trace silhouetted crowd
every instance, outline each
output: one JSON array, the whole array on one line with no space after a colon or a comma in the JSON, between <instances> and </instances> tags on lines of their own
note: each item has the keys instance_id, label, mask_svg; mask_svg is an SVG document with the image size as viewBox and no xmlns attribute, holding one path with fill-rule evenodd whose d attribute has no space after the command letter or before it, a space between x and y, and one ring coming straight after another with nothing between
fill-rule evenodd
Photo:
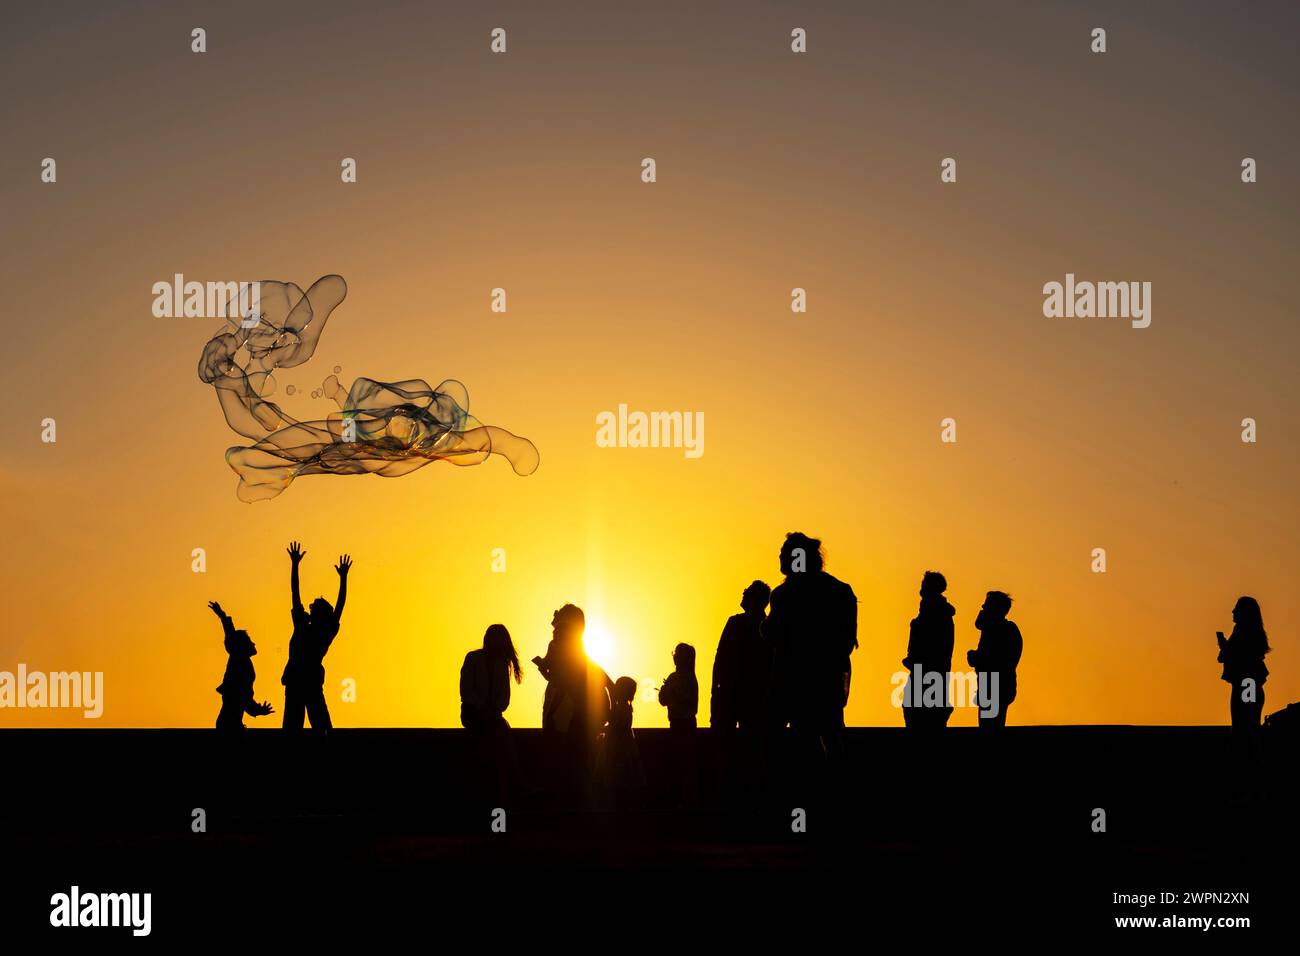
<instances>
[{"instance_id":1,"label":"silhouetted crowd","mask_svg":"<svg viewBox=\"0 0 1300 956\"><path fill-rule=\"evenodd\" d=\"M709 692L709 724L733 786L759 782L775 746L783 747L804 772L836 764L843 752L844 710L849 697L857 632L857 599L851 587L826 571L821 541L798 532L787 534L778 557L784 581L773 589L757 579L742 592L739 612L726 621L715 653ZM567 604L555 611L547 653L531 660L546 683L541 724L557 777L582 800L597 792L616 806L636 805L646 784L632 723L638 683L627 675L613 680L584 650L585 615L576 605ZM945 575L928 570L921 579L919 610L910 623L900 704L907 729L924 735L943 730L954 709L954 607L947 601ZM460 674L461 721L484 764L492 768L495 789L502 794L519 773L505 717L513 683L522 682L523 668L507 627L492 624L479 647L467 653ZM304 608L299 593L299 565L306 554L295 541L290 544L292 637L281 681L285 689L283 728L301 731L306 718L316 732L332 727L324 693L324 657L340 629L352 559L343 554L336 566L340 589L333 605L322 596ZM989 591L975 621L980 640L966 655L972 696L982 731L1000 731L1017 696L1017 670L1024 647L1019 627L1008 618L1013 599L1003 591ZM1258 602L1243 596L1234 607L1232 636L1217 635L1223 680L1231 684L1230 715L1239 753L1253 750L1262 713L1269 647ZM673 651L673 670L658 688L658 702L666 708L673 751L671 786L681 806L695 801L698 694L695 647L681 642ZM253 695L255 645L216 601L209 605L222 623L228 662L218 693L223 697L216 729L232 734L243 731L242 717L272 714L270 702L257 703Z\"/></svg>"}]
</instances>

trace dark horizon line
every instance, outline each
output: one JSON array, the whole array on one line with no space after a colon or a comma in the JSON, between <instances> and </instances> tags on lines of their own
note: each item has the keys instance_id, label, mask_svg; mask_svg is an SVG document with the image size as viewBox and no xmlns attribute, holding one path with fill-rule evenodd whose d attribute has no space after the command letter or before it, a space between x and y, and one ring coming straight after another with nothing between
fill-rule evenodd
<instances>
[{"instance_id":1,"label":"dark horizon line","mask_svg":"<svg viewBox=\"0 0 1300 956\"><path fill-rule=\"evenodd\" d=\"M1052 724L1008 725L1006 731L1079 730L1230 730L1230 724ZM120 732L141 733L216 732L209 726L170 726L166 727L0 727L0 733L88 733L92 734ZM459 725L423 726L377 726L335 727L330 730L329 735L358 732L411 732L444 731L466 733L465 729ZM867 731L887 731L912 732L904 725L845 725L844 732ZM245 734L294 736L293 732L286 733L281 727L249 727ZM670 732L668 726L634 727L638 734L645 733ZM980 732L979 726L948 726L943 732ZM543 732L541 726L511 727L511 731ZM697 732L715 730L706 725L696 728ZM300 733L309 737L313 736L311 731L305 730Z\"/></svg>"}]
</instances>

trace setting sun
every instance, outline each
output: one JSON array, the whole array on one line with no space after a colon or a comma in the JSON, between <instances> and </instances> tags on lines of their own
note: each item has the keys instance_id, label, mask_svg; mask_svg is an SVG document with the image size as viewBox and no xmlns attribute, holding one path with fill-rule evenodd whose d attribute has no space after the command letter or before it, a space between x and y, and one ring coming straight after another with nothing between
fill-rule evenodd
<instances>
[{"instance_id":1,"label":"setting sun","mask_svg":"<svg viewBox=\"0 0 1300 956\"><path fill-rule=\"evenodd\" d=\"M617 676L610 669L614 658L615 642L609 632L601 621L588 618L583 639L584 649L588 657L603 668L613 676Z\"/></svg>"}]
</instances>

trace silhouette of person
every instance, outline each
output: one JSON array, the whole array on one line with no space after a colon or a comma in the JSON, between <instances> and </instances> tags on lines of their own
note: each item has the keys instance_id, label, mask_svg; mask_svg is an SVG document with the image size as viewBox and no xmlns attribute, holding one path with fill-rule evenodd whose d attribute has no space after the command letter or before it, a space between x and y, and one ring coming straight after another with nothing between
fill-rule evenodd
<instances>
[{"instance_id":1,"label":"silhouette of person","mask_svg":"<svg viewBox=\"0 0 1300 956\"><path fill-rule=\"evenodd\" d=\"M699 691L695 670L696 652L692 645L680 642L673 651L674 670L662 683L658 692L659 703L667 708L670 730L670 746L675 787L680 805L688 808L694 804L697 793L697 768L696 735Z\"/></svg>"},{"instance_id":2,"label":"silhouette of person","mask_svg":"<svg viewBox=\"0 0 1300 956\"><path fill-rule=\"evenodd\" d=\"M547 683L544 694L542 720L542 728L546 731L559 731L559 702L564 682L564 672L572 666L572 659L579 651L582 634L585 628L585 615L575 605L567 604L554 612L552 623L553 634L544 657L535 656L532 660ZM565 728L572 715L566 713Z\"/></svg>"},{"instance_id":3,"label":"silhouette of person","mask_svg":"<svg viewBox=\"0 0 1300 956\"><path fill-rule=\"evenodd\" d=\"M633 705L637 689L636 680L624 675L615 681L611 693L611 706L608 727L603 737L598 759L598 776L617 809L638 804L644 791L646 781L633 726Z\"/></svg>"},{"instance_id":4,"label":"silhouette of person","mask_svg":"<svg viewBox=\"0 0 1300 956\"><path fill-rule=\"evenodd\" d=\"M470 743L480 766L490 767L495 787L494 797L496 806L504 805L509 789L511 775L519 776L517 762L504 713L510 703L511 677L517 683L522 683L522 669L517 652L507 628L500 623L489 625L484 635L482 647L466 653L460 674L461 723L469 733Z\"/></svg>"},{"instance_id":5,"label":"silhouette of person","mask_svg":"<svg viewBox=\"0 0 1300 956\"><path fill-rule=\"evenodd\" d=\"M474 731L492 731L508 729L509 725L503 715L510 702L510 682L512 676L516 683L522 683L522 670L516 649L507 628L501 624L493 624L485 631L482 647L466 653L460 673L461 723L466 729Z\"/></svg>"},{"instance_id":6,"label":"silhouette of person","mask_svg":"<svg viewBox=\"0 0 1300 956\"><path fill-rule=\"evenodd\" d=\"M981 634L976 648L967 652L968 663L978 674L979 727L984 730L993 730L1005 727L1007 712L1017 694L1016 669L1021 658L1023 647L1022 637L1016 624L1006 618L1012 604L1012 598L1002 591L989 591L974 624Z\"/></svg>"},{"instance_id":7,"label":"silhouette of person","mask_svg":"<svg viewBox=\"0 0 1300 956\"><path fill-rule=\"evenodd\" d=\"M742 613L730 616L721 634L714 661L710 697L710 726L715 729L729 731L739 728L746 732L756 730L764 709L771 668L771 650L761 631L771 590L764 582L755 580L744 590L741 601Z\"/></svg>"},{"instance_id":8,"label":"silhouette of person","mask_svg":"<svg viewBox=\"0 0 1300 956\"><path fill-rule=\"evenodd\" d=\"M582 640L585 627L585 614L574 604L566 604L554 613L552 622L553 634L545 657L534 657L533 662L548 684L544 695L542 728L566 732L576 719L584 727L595 725L596 730L603 726L608 716L608 691L612 684L603 670L586 656Z\"/></svg>"},{"instance_id":9,"label":"silhouette of person","mask_svg":"<svg viewBox=\"0 0 1300 956\"><path fill-rule=\"evenodd\" d=\"M659 703L667 708L670 728L694 730L697 726L698 700L698 684L695 674L695 648L687 643L678 643L673 653L674 671L662 683L658 693Z\"/></svg>"},{"instance_id":10,"label":"silhouette of person","mask_svg":"<svg viewBox=\"0 0 1300 956\"><path fill-rule=\"evenodd\" d=\"M772 591L769 614L762 631L774 649L774 702L777 727L789 725L801 750L838 756L842 753L843 712L847 702L851 678L850 655L857 646L857 599L851 587L825 571L821 541L795 531L786 535L779 557L785 580Z\"/></svg>"},{"instance_id":11,"label":"silhouette of person","mask_svg":"<svg viewBox=\"0 0 1300 956\"><path fill-rule=\"evenodd\" d=\"M907 655L902 662L909 674L903 697L903 715L906 727L920 730L945 728L952 712L949 688L952 656L954 647L954 608L944 597L947 585L945 575L936 571L927 571L923 576L919 592L921 599L917 615L910 623Z\"/></svg>"},{"instance_id":12,"label":"silhouette of person","mask_svg":"<svg viewBox=\"0 0 1300 956\"><path fill-rule=\"evenodd\" d=\"M1264 684L1269 673L1263 658L1270 651L1259 605L1254 597L1242 596L1236 603L1232 612L1234 626L1230 637L1226 639L1221 631L1216 633L1219 649L1217 660L1223 664L1221 679L1231 684L1230 715L1233 734L1243 745L1253 746L1259 727L1264 701Z\"/></svg>"},{"instance_id":13,"label":"silhouette of person","mask_svg":"<svg viewBox=\"0 0 1300 956\"><path fill-rule=\"evenodd\" d=\"M221 685L215 688L222 698L222 704L216 723L216 730L229 734L238 734L244 732L243 715L258 717L274 713L269 702L256 703L254 696L255 671L251 659L258 651L246 630L236 630L231 617L214 601L208 605L221 621L224 634L224 644L228 659Z\"/></svg>"},{"instance_id":14,"label":"silhouette of person","mask_svg":"<svg viewBox=\"0 0 1300 956\"><path fill-rule=\"evenodd\" d=\"M554 613L552 622L553 634L545 657L534 657L533 662L548 684L544 695L542 725L544 733L558 749L558 767L567 786L576 789L584 800L588 795L594 763L595 738L608 720L612 683L603 670L586 656L582 641L585 625L585 614L573 604L566 604Z\"/></svg>"},{"instance_id":15,"label":"silhouette of person","mask_svg":"<svg viewBox=\"0 0 1300 956\"><path fill-rule=\"evenodd\" d=\"M285 687L285 708L282 725L284 729L301 730L306 716L315 732L328 732L332 726L323 690L324 680L323 658L337 635L346 598L348 576L352 563L349 555L343 554L335 568L340 580L337 598L333 607L323 596L314 599L308 612L301 603L299 588L299 565L306 554L295 540L287 549L291 562L291 582L293 633L290 641L288 659L282 675L282 683Z\"/></svg>"},{"instance_id":16,"label":"silhouette of person","mask_svg":"<svg viewBox=\"0 0 1300 956\"><path fill-rule=\"evenodd\" d=\"M728 800L756 795L768 742L768 697L772 668L772 650L762 631L771 590L765 582L755 580L745 590L740 601L742 613L730 616L723 629L714 660L709 701L711 736L717 745L718 772Z\"/></svg>"}]
</instances>

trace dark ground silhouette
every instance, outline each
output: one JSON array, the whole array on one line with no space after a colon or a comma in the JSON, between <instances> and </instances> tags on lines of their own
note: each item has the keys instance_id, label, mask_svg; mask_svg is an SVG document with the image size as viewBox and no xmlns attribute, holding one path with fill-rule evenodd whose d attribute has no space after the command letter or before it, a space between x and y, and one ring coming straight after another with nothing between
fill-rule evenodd
<instances>
[{"instance_id":1,"label":"dark ground silhouette","mask_svg":"<svg viewBox=\"0 0 1300 956\"><path fill-rule=\"evenodd\" d=\"M450 939L457 925L485 933L499 914L520 934L568 912L585 927L643 917L653 926L690 919L693 933L766 936L844 922L848 939L878 939L892 927L963 935L995 924L1008 939L1031 930L1075 938L1113 930L1113 915L1167 913L1169 907L1123 908L1111 903L1113 892L1249 890L1249 906L1177 907L1176 912L1245 913L1263 927L1280 904L1291 907L1289 881L1274 874L1295 858L1294 737L1266 737L1268 793L1250 806L1237 802L1233 782L1217 771L1231 743L1227 727L1009 727L1002 736L1018 774L1000 782L985 781L981 737L975 728L950 728L924 759L910 732L900 728L846 730L844 787L839 801L821 801L797 784L739 805L719 792L709 748L700 746L700 803L688 812L652 781L664 780L673 745L668 730L638 730L637 746L651 785L642 811L575 813L540 794L507 805L506 833L491 832L492 805L465 790L458 773L461 730L340 730L320 740L253 728L232 744L209 731L0 731L0 750L23 782L0 789L0 809L10 823L5 853L24 873L0 901L7 937L47 921L50 895L70 886L152 890L156 938L216 937L262 923L299 933L381 933L411 925ZM525 773L540 774L548 765L542 731L511 730ZM807 832L792 832L793 809L807 810ZM206 810L206 833L192 832L195 807ZM1094 809L1106 810L1107 832L1093 832ZM276 869L281 860L295 860L292 873Z\"/></svg>"}]
</instances>

